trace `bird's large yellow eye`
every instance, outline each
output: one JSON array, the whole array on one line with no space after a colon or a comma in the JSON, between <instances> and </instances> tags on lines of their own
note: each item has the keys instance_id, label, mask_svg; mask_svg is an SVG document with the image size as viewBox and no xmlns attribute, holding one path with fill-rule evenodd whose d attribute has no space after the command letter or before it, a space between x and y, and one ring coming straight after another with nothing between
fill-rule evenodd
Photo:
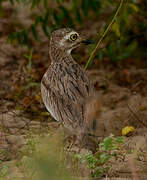
<instances>
[{"instance_id":1,"label":"bird's large yellow eye","mask_svg":"<svg viewBox=\"0 0 147 180\"><path fill-rule=\"evenodd\" d=\"M71 41L75 41L78 37L79 36L75 33L76 34L71 34L70 39Z\"/></svg>"}]
</instances>

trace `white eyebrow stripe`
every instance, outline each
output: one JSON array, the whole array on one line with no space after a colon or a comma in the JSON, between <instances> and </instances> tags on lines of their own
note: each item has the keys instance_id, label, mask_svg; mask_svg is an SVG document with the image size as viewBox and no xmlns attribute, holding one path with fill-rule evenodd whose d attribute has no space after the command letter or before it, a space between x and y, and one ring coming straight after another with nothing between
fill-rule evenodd
<instances>
[{"instance_id":1,"label":"white eyebrow stripe","mask_svg":"<svg viewBox=\"0 0 147 180\"><path fill-rule=\"evenodd\" d=\"M69 33L64 37L65 40L69 39L69 37L73 34L77 34L79 37L79 34L77 32L73 31Z\"/></svg>"},{"instance_id":2,"label":"white eyebrow stripe","mask_svg":"<svg viewBox=\"0 0 147 180\"><path fill-rule=\"evenodd\" d=\"M77 34L79 37L79 34L77 32L73 31L69 33L65 36L64 37L60 42L60 46L63 46L66 39L67 40L68 40L72 34Z\"/></svg>"}]
</instances>

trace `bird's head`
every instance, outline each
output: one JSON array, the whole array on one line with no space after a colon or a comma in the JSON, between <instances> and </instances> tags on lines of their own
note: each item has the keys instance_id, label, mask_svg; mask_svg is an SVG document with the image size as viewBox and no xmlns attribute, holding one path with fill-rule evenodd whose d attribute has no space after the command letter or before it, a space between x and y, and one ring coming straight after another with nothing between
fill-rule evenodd
<instances>
[{"instance_id":1,"label":"bird's head","mask_svg":"<svg viewBox=\"0 0 147 180\"><path fill-rule=\"evenodd\" d=\"M85 45L93 43L91 40L88 40L82 39L80 35L75 31L69 28L63 28L55 31L51 34L50 43L50 47L52 47L52 51L54 49L58 49L68 53L71 53L72 50L77 47L81 45L82 44L87 44Z\"/></svg>"}]
</instances>

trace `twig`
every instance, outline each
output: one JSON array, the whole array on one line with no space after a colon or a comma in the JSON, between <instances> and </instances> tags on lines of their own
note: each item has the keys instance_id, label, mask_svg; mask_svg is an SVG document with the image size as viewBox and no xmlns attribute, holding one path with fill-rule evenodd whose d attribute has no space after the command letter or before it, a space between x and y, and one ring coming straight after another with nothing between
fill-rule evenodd
<instances>
[{"instance_id":1,"label":"twig","mask_svg":"<svg viewBox=\"0 0 147 180\"><path fill-rule=\"evenodd\" d=\"M102 34L95 48L92 52L85 66L84 70L86 70L92 59L93 59L94 55L96 52L100 44L104 37L107 33L114 22L122 6L124 0L121 0L120 3L119 7L118 7L116 12L113 18L110 23L106 29Z\"/></svg>"},{"instance_id":2,"label":"twig","mask_svg":"<svg viewBox=\"0 0 147 180\"><path fill-rule=\"evenodd\" d=\"M130 90L131 91L133 91L136 87L142 83L142 80L138 81Z\"/></svg>"}]
</instances>

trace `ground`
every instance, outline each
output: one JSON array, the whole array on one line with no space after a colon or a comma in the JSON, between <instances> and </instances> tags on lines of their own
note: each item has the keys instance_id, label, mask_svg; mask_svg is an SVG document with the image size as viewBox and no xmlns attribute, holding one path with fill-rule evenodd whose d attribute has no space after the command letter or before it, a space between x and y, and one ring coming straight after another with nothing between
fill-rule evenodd
<instances>
[{"instance_id":1,"label":"ground","mask_svg":"<svg viewBox=\"0 0 147 180\"><path fill-rule=\"evenodd\" d=\"M112 167L108 174L111 179L118 180L126 179L143 180L147 179L147 63L143 60L137 60L129 59L117 65L108 60L101 62L96 61L94 68L88 70L88 74L95 89L99 95L101 103L101 106L96 118L97 119L96 136L102 139L112 134L120 137L122 129L126 126L133 126L136 130L126 138L125 146L127 150L134 151L131 154L127 153L124 159L121 161L112 162ZM19 151L26 143L30 135L35 134L47 133L53 130L55 134L59 126L50 116L46 111L41 99L40 90L40 81L49 63L48 54L48 40L43 35L41 45L35 44L32 60L32 65L30 71L28 69L28 60L24 58L24 54L29 53L27 49L16 44L9 44L7 41L7 37L10 31L10 24L2 23L0 26L0 70L0 122L0 159L3 163L0 166L7 164L13 167L13 162L20 157ZM14 177L15 172L20 179L22 175L16 167L14 168L10 174ZM84 50L81 49L74 52L73 56L75 57L82 58L78 53L80 53ZM87 51L84 52L83 58L87 58ZM78 61L83 65L83 61Z\"/></svg>"}]
</instances>

